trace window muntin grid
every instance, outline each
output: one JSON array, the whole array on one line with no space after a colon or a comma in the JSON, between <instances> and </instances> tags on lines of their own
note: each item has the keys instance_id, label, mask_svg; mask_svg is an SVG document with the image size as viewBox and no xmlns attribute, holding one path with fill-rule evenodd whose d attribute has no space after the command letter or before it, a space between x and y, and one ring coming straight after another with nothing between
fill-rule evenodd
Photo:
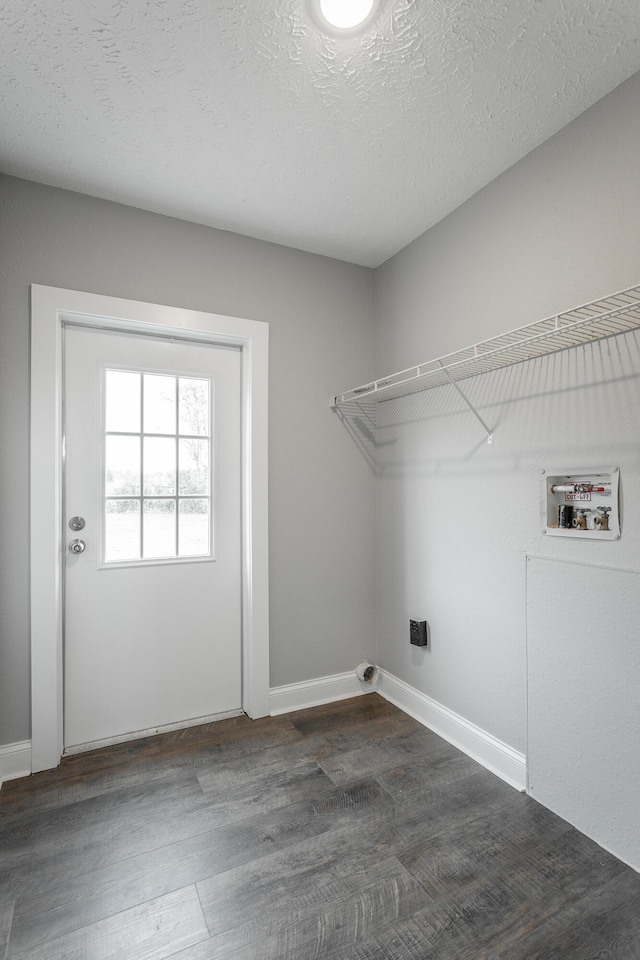
<instances>
[{"instance_id":1,"label":"window muntin grid","mask_svg":"<svg viewBox=\"0 0 640 960\"><path fill-rule=\"evenodd\" d=\"M127 369L106 368L104 372L104 387L103 556L105 564L204 559L212 557L212 527L211 412L212 384L210 379Z\"/></svg>"}]
</instances>

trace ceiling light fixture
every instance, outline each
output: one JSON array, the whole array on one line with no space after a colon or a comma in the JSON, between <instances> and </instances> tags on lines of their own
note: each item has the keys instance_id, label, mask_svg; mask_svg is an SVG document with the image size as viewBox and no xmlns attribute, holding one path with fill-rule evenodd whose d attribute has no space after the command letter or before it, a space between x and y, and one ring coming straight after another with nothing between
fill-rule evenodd
<instances>
[{"instance_id":1,"label":"ceiling light fixture","mask_svg":"<svg viewBox=\"0 0 640 960\"><path fill-rule=\"evenodd\" d=\"M364 28L374 15L379 5L379 0L314 0L313 7L321 26L338 35L350 35L359 31Z\"/></svg>"}]
</instances>

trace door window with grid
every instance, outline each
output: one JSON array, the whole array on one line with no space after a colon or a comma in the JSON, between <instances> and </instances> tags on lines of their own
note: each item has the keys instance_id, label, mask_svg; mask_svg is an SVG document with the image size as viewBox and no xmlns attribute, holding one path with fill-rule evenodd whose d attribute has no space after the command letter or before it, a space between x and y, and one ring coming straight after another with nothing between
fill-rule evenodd
<instances>
[{"instance_id":1,"label":"door window with grid","mask_svg":"<svg viewBox=\"0 0 640 960\"><path fill-rule=\"evenodd\" d=\"M104 515L103 557L105 564L141 561L205 558L212 556L211 473L211 379L154 373L140 370L106 369L104 373Z\"/></svg>"}]
</instances>

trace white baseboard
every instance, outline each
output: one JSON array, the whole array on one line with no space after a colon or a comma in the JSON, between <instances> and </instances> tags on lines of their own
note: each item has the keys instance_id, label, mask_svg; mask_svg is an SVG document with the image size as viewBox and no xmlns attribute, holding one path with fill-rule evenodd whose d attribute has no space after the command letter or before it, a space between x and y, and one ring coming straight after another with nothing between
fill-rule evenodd
<instances>
[{"instance_id":1,"label":"white baseboard","mask_svg":"<svg viewBox=\"0 0 640 960\"><path fill-rule=\"evenodd\" d=\"M31 741L24 741L0 746L0 786L5 780L9 780L31 775Z\"/></svg>"},{"instance_id":2,"label":"white baseboard","mask_svg":"<svg viewBox=\"0 0 640 960\"><path fill-rule=\"evenodd\" d=\"M458 748L519 791L526 791L526 757L468 720L417 690L384 670L379 669L378 692L386 699Z\"/></svg>"},{"instance_id":3,"label":"white baseboard","mask_svg":"<svg viewBox=\"0 0 640 960\"><path fill-rule=\"evenodd\" d=\"M299 682L270 689L270 715L273 716L297 710L354 697L375 691L375 686L370 686L358 680L353 670L345 673Z\"/></svg>"},{"instance_id":4,"label":"white baseboard","mask_svg":"<svg viewBox=\"0 0 640 960\"><path fill-rule=\"evenodd\" d=\"M358 680L354 671L277 687L270 690L270 712L271 716L354 697L377 690L386 699L458 748L515 788L522 791L526 789L526 757L469 721L384 670L379 669L377 686L372 687ZM29 775L31 771L31 741L25 741L0 746L0 782Z\"/></svg>"}]
</instances>

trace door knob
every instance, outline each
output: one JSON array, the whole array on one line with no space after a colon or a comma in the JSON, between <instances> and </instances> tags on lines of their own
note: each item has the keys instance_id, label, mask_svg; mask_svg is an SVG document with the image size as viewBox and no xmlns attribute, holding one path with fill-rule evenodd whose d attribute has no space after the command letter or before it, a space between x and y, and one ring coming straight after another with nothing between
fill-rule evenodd
<instances>
[{"instance_id":1,"label":"door knob","mask_svg":"<svg viewBox=\"0 0 640 960\"><path fill-rule=\"evenodd\" d=\"M84 541L80 539L73 539L69 544L69 551L73 554L80 554L84 552L86 545Z\"/></svg>"}]
</instances>

